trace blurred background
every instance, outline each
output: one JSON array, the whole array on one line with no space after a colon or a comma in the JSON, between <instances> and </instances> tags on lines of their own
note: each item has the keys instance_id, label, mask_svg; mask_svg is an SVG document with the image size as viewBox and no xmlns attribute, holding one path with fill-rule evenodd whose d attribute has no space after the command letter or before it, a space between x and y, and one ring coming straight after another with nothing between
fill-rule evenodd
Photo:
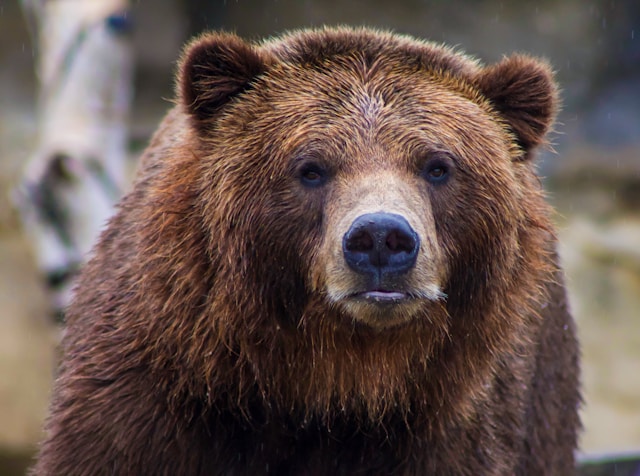
<instances>
[{"instance_id":1,"label":"blurred background","mask_svg":"<svg viewBox=\"0 0 640 476\"><path fill-rule=\"evenodd\" d=\"M454 45L488 64L518 50L547 58L557 71L564 105L551 140L553 147L540 152L540 172L554 206L569 289L583 347L584 431L581 442L582 452L591 455L640 451L640 3L636 0L547 0L508 2L492 0L409 0L379 1L304 0L137 0L116 2L119 11L93 15L91 28L105 27L113 46L107 49L116 56L98 59L103 66L94 88L119 80L116 121L106 121L109 135L100 129L81 134L95 143L104 142L97 155L114 144L123 144L125 158L114 174L97 175L104 190L124 192L138 157L165 111L171 106L174 68L182 46L189 37L205 29L227 29L256 40L292 28L337 24L374 26ZM23 7L17 0L0 1L0 475L22 473L40 436L56 360L55 349L61 332L55 308L66 298L56 287L62 277L45 268L24 210L24 186L37 168L48 134L55 138L75 129L73 122L56 123L57 109L47 102L47 59L56 53L42 32L44 24L38 15L44 3L90 4L101 0L25 0ZM84 200L82 193L69 204L92 213L93 221L109 213L111 196L99 203ZM55 174L68 178L78 161L58 156ZM78 92L82 103L92 105L92 95ZM74 30L62 24L61 32ZM88 127L86 118L77 127Z\"/></svg>"}]
</instances>

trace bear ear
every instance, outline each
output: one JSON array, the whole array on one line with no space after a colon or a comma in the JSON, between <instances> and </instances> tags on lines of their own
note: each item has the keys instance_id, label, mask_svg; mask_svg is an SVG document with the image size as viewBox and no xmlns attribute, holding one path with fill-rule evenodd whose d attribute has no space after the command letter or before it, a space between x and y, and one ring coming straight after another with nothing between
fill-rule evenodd
<instances>
[{"instance_id":1,"label":"bear ear","mask_svg":"<svg viewBox=\"0 0 640 476\"><path fill-rule=\"evenodd\" d=\"M542 143L555 118L558 107L558 91L550 66L541 60L522 55L513 55L496 64L483 69L479 74L477 81L478 87L491 102L496 110L502 115L514 133L523 152L521 159L527 160L531 155L530 151L538 145Z\"/></svg>"},{"instance_id":2,"label":"bear ear","mask_svg":"<svg viewBox=\"0 0 640 476\"><path fill-rule=\"evenodd\" d=\"M180 100L195 120L196 128L205 127L209 119L213 118L220 109L234 97L249 88L253 79L265 71L267 66L262 54L253 46L235 35L227 33L208 33L192 41L186 48L180 62L178 78L178 93Z\"/></svg>"}]
</instances>

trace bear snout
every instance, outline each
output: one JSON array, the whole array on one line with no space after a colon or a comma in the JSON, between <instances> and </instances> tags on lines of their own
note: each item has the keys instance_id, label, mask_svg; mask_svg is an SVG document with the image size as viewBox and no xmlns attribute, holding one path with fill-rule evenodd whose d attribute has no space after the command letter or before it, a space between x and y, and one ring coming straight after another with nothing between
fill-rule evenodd
<instances>
[{"instance_id":1,"label":"bear snout","mask_svg":"<svg viewBox=\"0 0 640 476\"><path fill-rule=\"evenodd\" d=\"M387 281L389 277L397 276L405 273L412 269L415 265L420 246L420 240L418 235L403 216L390 213L379 212L363 214L355 219L343 238L343 253L345 261L350 268L358 273L366 276L374 286Z\"/></svg>"}]
</instances>

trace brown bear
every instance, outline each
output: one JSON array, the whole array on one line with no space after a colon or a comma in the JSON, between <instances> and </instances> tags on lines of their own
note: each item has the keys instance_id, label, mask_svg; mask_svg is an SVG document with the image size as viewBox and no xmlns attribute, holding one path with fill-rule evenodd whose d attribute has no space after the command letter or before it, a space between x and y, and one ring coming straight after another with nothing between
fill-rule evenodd
<instances>
[{"instance_id":1,"label":"brown bear","mask_svg":"<svg viewBox=\"0 0 640 476\"><path fill-rule=\"evenodd\" d=\"M519 54L488 67L452 49L408 37L369 29L327 28L294 32L256 45L226 33L207 33L189 44L180 62L176 102L145 152L135 185L104 232L83 273L68 315L62 362L34 475L388 475L571 475L579 423L578 352L574 324L568 310L550 214L533 163L534 150L542 143L557 110L557 90L548 64Z\"/></svg>"}]
</instances>

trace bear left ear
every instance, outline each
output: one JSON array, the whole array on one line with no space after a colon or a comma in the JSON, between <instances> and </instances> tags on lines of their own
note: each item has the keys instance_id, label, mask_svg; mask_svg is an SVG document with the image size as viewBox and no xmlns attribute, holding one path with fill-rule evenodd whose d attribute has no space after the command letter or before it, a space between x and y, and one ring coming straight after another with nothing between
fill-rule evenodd
<instances>
[{"instance_id":1,"label":"bear left ear","mask_svg":"<svg viewBox=\"0 0 640 476\"><path fill-rule=\"evenodd\" d=\"M531 156L530 151L544 141L544 137L554 121L558 107L558 91L550 66L541 60L522 55L513 55L496 64L481 70L476 80L479 88L490 101L498 112L503 116L515 135L523 153L522 159L526 160Z\"/></svg>"},{"instance_id":2,"label":"bear left ear","mask_svg":"<svg viewBox=\"0 0 640 476\"><path fill-rule=\"evenodd\" d=\"M196 39L187 46L180 62L178 77L178 93L181 101L195 120L196 127L201 128L205 127L209 119L213 118L231 99L250 87L252 80L267 69L267 61L258 49L235 35L227 33L208 33Z\"/></svg>"}]
</instances>

